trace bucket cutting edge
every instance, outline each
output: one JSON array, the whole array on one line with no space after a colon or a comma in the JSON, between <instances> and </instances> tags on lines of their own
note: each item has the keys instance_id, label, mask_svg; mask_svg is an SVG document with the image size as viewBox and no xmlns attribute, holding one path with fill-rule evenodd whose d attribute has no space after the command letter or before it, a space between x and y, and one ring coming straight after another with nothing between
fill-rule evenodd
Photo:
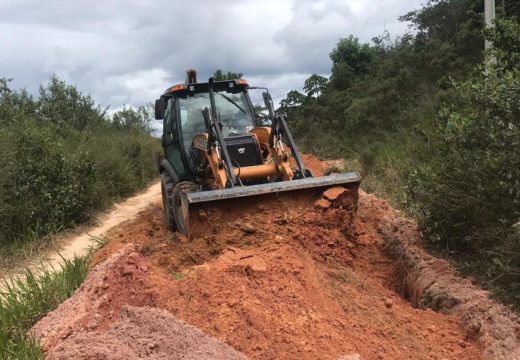
<instances>
[{"instance_id":1,"label":"bucket cutting edge","mask_svg":"<svg viewBox=\"0 0 520 360\"><path fill-rule=\"evenodd\" d=\"M186 199L189 204L193 204L238 198L249 197L266 194L318 188L326 188L335 186L358 187L361 180L360 174L357 172L345 173L319 177L306 178L296 180L246 186L239 186L232 188L228 188L220 190L212 190L208 191L185 193Z\"/></svg>"}]
</instances>

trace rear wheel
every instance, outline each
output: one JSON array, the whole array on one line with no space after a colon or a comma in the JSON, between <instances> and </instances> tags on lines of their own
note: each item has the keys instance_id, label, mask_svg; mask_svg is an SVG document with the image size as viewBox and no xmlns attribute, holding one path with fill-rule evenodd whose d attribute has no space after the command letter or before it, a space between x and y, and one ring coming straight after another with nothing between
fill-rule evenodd
<instances>
[{"instance_id":1,"label":"rear wheel","mask_svg":"<svg viewBox=\"0 0 520 360\"><path fill-rule=\"evenodd\" d=\"M177 231L183 234L188 234L189 228L188 208L188 204L183 201L182 194L191 192L198 191L199 187L196 183L189 181L181 181L174 186L173 191L173 209Z\"/></svg>"},{"instance_id":2,"label":"rear wheel","mask_svg":"<svg viewBox=\"0 0 520 360\"><path fill-rule=\"evenodd\" d=\"M174 189L173 181L168 174L163 173L161 176L161 190L162 194L163 210L165 221L167 228L171 231L176 231L177 228L174 215L173 206L173 187Z\"/></svg>"}]
</instances>

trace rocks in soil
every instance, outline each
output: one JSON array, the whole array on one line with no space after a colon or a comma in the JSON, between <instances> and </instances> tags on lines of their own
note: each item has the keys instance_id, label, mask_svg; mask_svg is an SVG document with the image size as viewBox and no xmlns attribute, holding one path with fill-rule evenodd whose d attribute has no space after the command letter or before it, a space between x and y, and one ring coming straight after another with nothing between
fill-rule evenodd
<instances>
[{"instance_id":1,"label":"rocks in soil","mask_svg":"<svg viewBox=\"0 0 520 360\"><path fill-rule=\"evenodd\" d=\"M240 229L245 233L251 235L251 234L255 234L257 231L257 229L255 227L248 223L243 223L241 224L240 225Z\"/></svg>"},{"instance_id":2,"label":"rocks in soil","mask_svg":"<svg viewBox=\"0 0 520 360\"><path fill-rule=\"evenodd\" d=\"M324 192L323 194L323 198L330 201L335 201L347 191L348 190L342 187L332 187Z\"/></svg>"},{"instance_id":3,"label":"rocks in soil","mask_svg":"<svg viewBox=\"0 0 520 360\"><path fill-rule=\"evenodd\" d=\"M356 204L357 198L355 198L355 193L351 190L347 189L343 187L332 187L327 190L322 194L322 198L315 202L315 207L326 209L330 207L337 208L341 207L342 208L350 210L354 208Z\"/></svg>"},{"instance_id":4,"label":"rocks in soil","mask_svg":"<svg viewBox=\"0 0 520 360\"><path fill-rule=\"evenodd\" d=\"M385 298L385 301L384 302L386 307L388 308L392 308L393 304L393 301L389 298Z\"/></svg>"},{"instance_id":5,"label":"rocks in soil","mask_svg":"<svg viewBox=\"0 0 520 360\"><path fill-rule=\"evenodd\" d=\"M319 209L329 209L332 204L327 200L323 198L319 198L314 204L315 207Z\"/></svg>"}]
</instances>

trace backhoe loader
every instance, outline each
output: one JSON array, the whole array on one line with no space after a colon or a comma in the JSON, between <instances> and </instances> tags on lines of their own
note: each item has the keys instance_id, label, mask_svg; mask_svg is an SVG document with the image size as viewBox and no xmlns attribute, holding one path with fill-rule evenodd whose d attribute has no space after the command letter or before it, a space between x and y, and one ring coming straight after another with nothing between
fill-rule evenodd
<instances>
[{"instance_id":1,"label":"backhoe loader","mask_svg":"<svg viewBox=\"0 0 520 360\"><path fill-rule=\"evenodd\" d=\"M250 89L266 89L250 87L244 79L215 81L211 77L208 82L197 83L196 70L189 69L184 83L168 88L155 103L155 118L163 121L163 134L162 141L164 156L159 165L164 213L167 226L170 230L186 234L190 232L190 213L193 207L226 200L260 197L266 194L305 191L311 189L323 190L336 186L342 186L357 193L361 176L356 172L318 177L314 177L305 167L288 126L286 115L275 113L273 102L268 90L262 93L268 119L257 119L249 94Z\"/></svg>"}]
</instances>

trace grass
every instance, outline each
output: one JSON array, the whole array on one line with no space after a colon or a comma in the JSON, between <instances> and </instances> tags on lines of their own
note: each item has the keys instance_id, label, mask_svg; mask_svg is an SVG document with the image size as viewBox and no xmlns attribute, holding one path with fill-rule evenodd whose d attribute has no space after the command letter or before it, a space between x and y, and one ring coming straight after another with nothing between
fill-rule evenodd
<instances>
[{"instance_id":1,"label":"grass","mask_svg":"<svg viewBox=\"0 0 520 360\"><path fill-rule=\"evenodd\" d=\"M45 235L47 236L38 236L36 233L28 231L27 235L22 238L16 239L8 244L0 245L0 269L15 269L22 261L29 259L34 259L37 255L50 250L55 249L58 242L56 233Z\"/></svg>"},{"instance_id":2,"label":"grass","mask_svg":"<svg viewBox=\"0 0 520 360\"><path fill-rule=\"evenodd\" d=\"M181 272L171 271L171 276L172 274L173 279L179 281L185 278L186 275L185 274Z\"/></svg>"},{"instance_id":3,"label":"grass","mask_svg":"<svg viewBox=\"0 0 520 360\"><path fill-rule=\"evenodd\" d=\"M338 143L337 135L325 134L320 134L321 138L316 139L319 143L305 146L309 138L298 139L303 143L302 150L307 153L312 153L325 160L336 160L341 159L345 160L345 168L332 165L326 170L325 175L336 172L359 171L362 177L361 188L365 191L372 193L387 200L395 207L411 216L410 205L407 196L407 178L410 173L419 166L422 160L418 154L423 142L413 131L404 130L398 130L391 134L379 133L372 136L359 137L353 142L346 145Z\"/></svg>"},{"instance_id":4,"label":"grass","mask_svg":"<svg viewBox=\"0 0 520 360\"><path fill-rule=\"evenodd\" d=\"M64 260L60 270L53 269L44 271L37 275L28 270L23 278L18 278L6 283L6 289L0 293L0 359L43 359L43 354L40 345L36 340L27 334L28 330L47 313L53 310L62 302L71 296L84 280L87 274L90 257L77 257L71 260Z\"/></svg>"},{"instance_id":5,"label":"grass","mask_svg":"<svg viewBox=\"0 0 520 360\"><path fill-rule=\"evenodd\" d=\"M41 270L38 275L27 269L24 276L13 279L5 283L5 289L0 291L0 359L43 359L43 353L39 342L33 337L27 333L34 324L72 295L77 288L82 284L87 275L92 254L107 242L102 238L93 238L95 243L88 255L81 257L75 257L70 260L64 258L60 269Z\"/></svg>"}]
</instances>

